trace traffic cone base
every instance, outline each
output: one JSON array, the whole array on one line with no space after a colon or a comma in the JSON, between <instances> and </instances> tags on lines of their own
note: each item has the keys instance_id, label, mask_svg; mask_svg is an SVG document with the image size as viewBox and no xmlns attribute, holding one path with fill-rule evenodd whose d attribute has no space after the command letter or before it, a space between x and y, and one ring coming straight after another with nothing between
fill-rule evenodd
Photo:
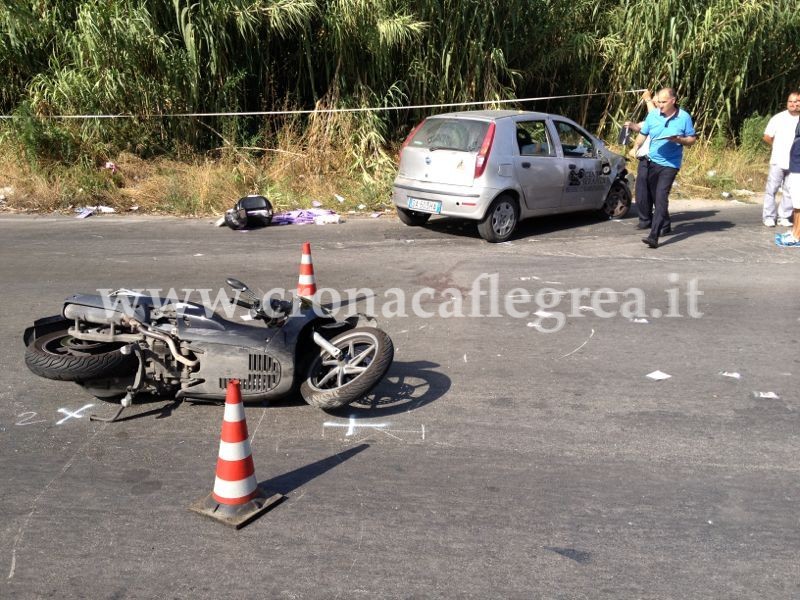
<instances>
[{"instance_id":1,"label":"traffic cone base","mask_svg":"<svg viewBox=\"0 0 800 600\"><path fill-rule=\"evenodd\" d=\"M263 486L257 486L253 497L242 504L235 505L219 503L214 497L212 493L192 504L189 508L190 510L217 520L236 529L240 529L285 499L283 495L270 491Z\"/></svg>"},{"instance_id":2,"label":"traffic cone base","mask_svg":"<svg viewBox=\"0 0 800 600\"><path fill-rule=\"evenodd\" d=\"M189 509L238 528L242 527L282 500L282 495L268 491L257 483L241 395L239 380L232 380L228 383L213 492L192 504Z\"/></svg>"}]
</instances>

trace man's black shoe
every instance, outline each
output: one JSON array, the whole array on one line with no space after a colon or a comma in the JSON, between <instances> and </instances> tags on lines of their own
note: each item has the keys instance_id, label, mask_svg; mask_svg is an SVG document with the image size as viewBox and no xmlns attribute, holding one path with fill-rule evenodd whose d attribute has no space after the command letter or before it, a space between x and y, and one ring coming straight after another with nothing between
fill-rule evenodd
<instances>
[{"instance_id":1,"label":"man's black shoe","mask_svg":"<svg viewBox=\"0 0 800 600\"><path fill-rule=\"evenodd\" d=\"M672 232L671 226L665 226L667 227L663 227L660 231L660 235L662 236L671 234Z\"/></svg>"},{"instance_id":2,"label":"man's black shoe","mask_svg":"<svg viewBox=\"0 0 800 600\"><path fill-rule=\"evenodd\" d=\"M651 228L651 224L640 221L637 225L636 228L641 230L645 229L649 229Z\"/></svg>"},{"instance_id":3,"label":"man's black shoe","mask_svg":"<svg viewBox=\"0 0 800 600\"><path fill-rule=\"evenodd\" d=\"M655 249L658 248L658 240L650 237L645 237L647 238L642 238L642 242L646 244L651 248Z\"/></svg>"}]
</instances>

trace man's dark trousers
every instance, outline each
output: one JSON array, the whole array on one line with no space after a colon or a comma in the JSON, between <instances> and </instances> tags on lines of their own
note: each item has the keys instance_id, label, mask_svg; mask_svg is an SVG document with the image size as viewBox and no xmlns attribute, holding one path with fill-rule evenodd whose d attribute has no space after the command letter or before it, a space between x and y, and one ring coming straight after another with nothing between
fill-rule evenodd
<instances>
[{"instance_id":1,"label":"man's dark trousers","mask_svg":"<svg viewBox=\"0 0 800 600\"><path fill-rule=\"evenodd\" d=\"M653 197L648 189L649 184L648 179L649 167L656 164L650 162L648 158L643 157L638 159L639 163L637 169L635 188L635 194L639 220L639 228L651 227L653 219ZM662 229L671 227L671 219L667 210L666 218L664 223Z\"/></svg>"},{"instance_id":2,"label":"man's dark trousers","mask_svg":"<svg viewBox=\"0 0 800 600\"><path fill-rule=\"evenodd\" d=\"M649 235L650 239L657 240L661 231L669 222L669 217L668 204L670 191L678 171L677 168L659 165L651 161L648 167L648 172L647 179L649 196L654 200L654 212L651 230Z\"/></svg>"}]
</instances>

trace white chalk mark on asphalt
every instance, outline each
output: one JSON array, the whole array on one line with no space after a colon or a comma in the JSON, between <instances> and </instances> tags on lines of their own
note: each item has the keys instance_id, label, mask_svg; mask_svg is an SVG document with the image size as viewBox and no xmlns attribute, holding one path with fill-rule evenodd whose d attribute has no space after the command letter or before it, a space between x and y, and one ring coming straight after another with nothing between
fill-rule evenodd
<instances>
[{"instance_id":1,"label":"white chalk mark on asphalt","mask_svg":"<svg viewBox=\"0 0 800 600\"><path fill-rule=\"evenodd\" d=\"M83 417L82 412L94 406L93 404L88 404L75 411L70 411L63 408L59 408L57 412L66 415L65 417L56 423L56 425L60 425L69 419L74 418L78 419Z\"/></svg>"},{"instance_id":2,"label":"white chalk mark on asphalt","mask_svg":"<svg viewBox=\"0 0 800 600\"><path fill-rule=\"evenodd\" d=\"M385 423L357 423L355 417L351 417L347 422L324 422L322 427L331 427L348 428L344 436L349 437L355 435L357 428L363 428L372 429L380 432L400 441L405 441L394 433L412 433L420 435L423 441L426 434L424 425L418 430L388 429L389 424Z\"/></svg>"},{"instance_id":3,"label":"white chalk mark on asphalt","mask_svg":"<svg viewBox=\"0 0 800 600\"><path fill-rule=\"evenodd\" d=\"M561 359L565 358L577 352L585 346L591 340L595 333L595 329L592 329L589 338L585 341L578 347L572 351L558 358Z\"/></svg>"},{"instance_id":4,"label":"white chalk mark on asphalt","mask_svg":"<svg viewBox=\"0 0 800 600\"><path fill-rule=\"evenodd\" d=\"M39 414L32 411L27 411L16 416L21 419L14 424L17 426L24 426L41 423L47 422L47 419L35 420L37 421L32 420Z\"/></svg>"},{"instance_id":5,"label":"white chalk mark on asphalt","mask_svg":"<svg viewBox=\"0 0 800 600\"><path fill-rule=\"evenodd\" d=\"M63 467L45 486L33 500L32 507L22 524L14 540L12 548L12 554L10 570L7 579L12 579L15 573L17 548L22 540L25 532L37 508L38 502L56 480L58 480L72 465L78 456L95 438L99 433L105 429L108 423L104 423L86 442L79 447Z\"/></svg>"},{"instance_id":6,"label":"white chalk mark on asphalt","mask_svg":"<svg viewBox=\"0 0 800 600\"><path fill-rule=\"evenodd\" d=\"M253 445L255 436L266 414L266 409L263 409L261 417L254 430L250 437L250 442L251 446Z\"/></svg>"},{"instance_id":7,"label":"white chalk mark on asphalt","mask_svg":"<svg viewBox=\"0 0 800 600\"><path fill-rule=\"evenodd\" d=\"M383 429L388 426L383 423L379 424L365 423L364 424L356 423L356 418L351 416L347 423L343 423L327 422L323 423L323 427L345 427L348 429L344 436L349 437L355 434L356 428L362 428Z\"/></svg>"}]
</instances>

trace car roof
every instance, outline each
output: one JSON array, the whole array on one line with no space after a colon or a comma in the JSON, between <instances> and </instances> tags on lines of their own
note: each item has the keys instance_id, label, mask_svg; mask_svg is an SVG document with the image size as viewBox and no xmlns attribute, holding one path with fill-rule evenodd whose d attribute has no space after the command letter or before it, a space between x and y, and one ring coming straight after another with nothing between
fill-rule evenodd
<instances>
[{"instance_id":1,"label":"car roof","mask_svg":"<svg viewBox=\"0 0 800 600\"><path fill-rule=\"evenodd\" d=\"M474 110L472 111L459 111L447 113L443 113L432 115L428 118L475 118L491 120L497 120L510 117L523 116L535 118L543 118L550 117L565 118L556 115L545 113L528 111L514 110Z\"/></svg>"}]
</instances>

